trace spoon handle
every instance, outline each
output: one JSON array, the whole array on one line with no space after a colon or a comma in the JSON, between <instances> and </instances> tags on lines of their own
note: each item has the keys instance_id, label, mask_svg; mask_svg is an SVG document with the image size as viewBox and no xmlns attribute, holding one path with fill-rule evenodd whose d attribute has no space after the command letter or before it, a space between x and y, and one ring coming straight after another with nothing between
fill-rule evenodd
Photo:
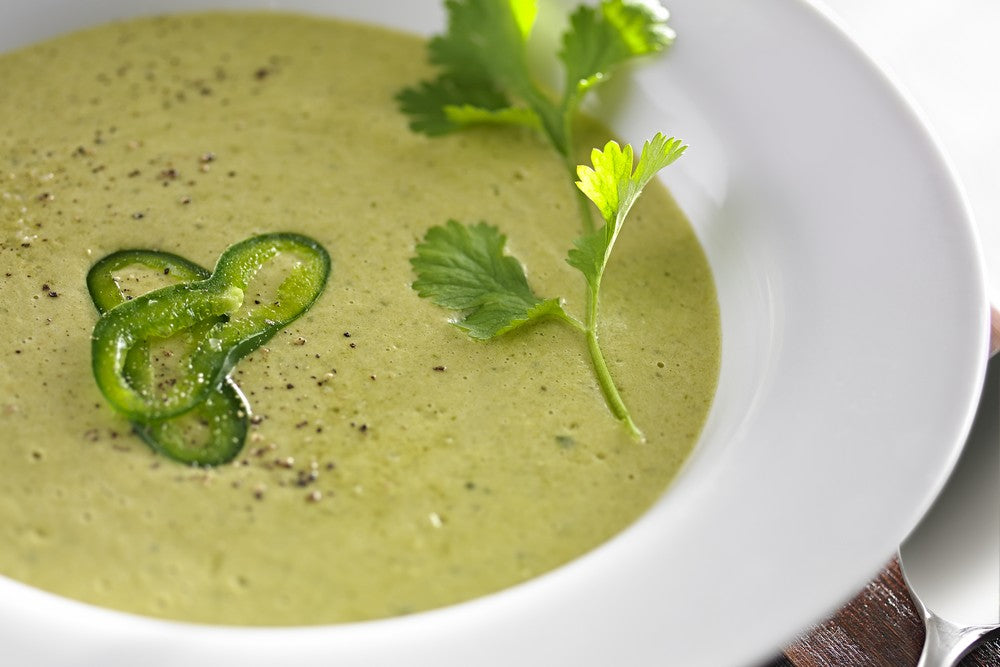
<instances>
[{"instance_id":1,"label":"spoon handle","mask_svg":"<svg viewBox=\"0 0 1000 667\"><path fill-rule=\"evenodd\" d=\"M923 649L917 667L954 667L973 646L981 638L992 628L988 627L959 627L925 610L925 622L926 634Z\"/></svg>"}]
</instances>

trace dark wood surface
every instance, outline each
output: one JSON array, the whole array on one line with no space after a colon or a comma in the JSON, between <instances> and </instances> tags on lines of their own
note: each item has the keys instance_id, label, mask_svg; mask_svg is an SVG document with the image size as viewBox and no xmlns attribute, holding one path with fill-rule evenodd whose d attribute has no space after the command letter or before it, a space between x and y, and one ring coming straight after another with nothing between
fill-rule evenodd
<instances>
[{"instance_id":1,"label":"dark wood surface","mask_svg":"<svg viewBox=\"0 0 1000 667\"><path fill-rule=\"evenodd\" d=\"M908 594L898 563L894 560L852 601L831 618L809 630L779 656L762 667L912 667L917 664L924 639L923 621ZM1000 635L995 633L989 636L961 661L961 667L1000 667Z\"/></svg>"}]
</instances>

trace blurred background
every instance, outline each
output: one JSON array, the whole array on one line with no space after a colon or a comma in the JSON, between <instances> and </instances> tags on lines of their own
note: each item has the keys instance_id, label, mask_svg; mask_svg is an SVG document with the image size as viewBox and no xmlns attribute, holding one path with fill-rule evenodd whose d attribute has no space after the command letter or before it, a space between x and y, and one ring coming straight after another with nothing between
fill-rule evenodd
<instances>
[{"instance_id":1,"label":"blurred background","mask_svg":"<svg viewBox=\"0 0 1000 667\"><path fill-rule=\"evenodd\" d=\"M825 9L881 67L916 106L950 162L965 193L978 228L989 273L989 293L994 304L1000 304L1000 34L1000 0L815 0L814 4Z\"/></svg>"}]
</instances>

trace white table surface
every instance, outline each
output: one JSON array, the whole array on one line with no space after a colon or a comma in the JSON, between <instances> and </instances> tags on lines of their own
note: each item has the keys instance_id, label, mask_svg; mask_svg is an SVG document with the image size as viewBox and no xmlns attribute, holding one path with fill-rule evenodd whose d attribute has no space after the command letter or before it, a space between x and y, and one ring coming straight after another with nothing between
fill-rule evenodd
<instances>
[{"instance_id":1,"label":"white table surface","mask_svg":"<svg viewBox=\"0 0 1000 667\"><path fill-rule=\"evenodd\" d=\"M1000 0L816 0L815 5L826 8L852 38L875 60L911 101L927 124L950 163L965 194L978 229L988 272L988 291L994 304L1000 305L1000 33Z\"/></svg>"}]
</instances>

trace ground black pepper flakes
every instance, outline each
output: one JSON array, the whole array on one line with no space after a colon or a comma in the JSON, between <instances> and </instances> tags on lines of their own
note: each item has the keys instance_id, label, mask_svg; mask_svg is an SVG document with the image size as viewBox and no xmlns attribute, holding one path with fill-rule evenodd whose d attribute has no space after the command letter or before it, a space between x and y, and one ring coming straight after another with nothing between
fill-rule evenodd
<instances>
[{"instance_id":1,"label":"ground black pepper flakes","mask_svg":"<svg viewBox=\"0 0 1000 667\"><path fill-rule=\"evenodd\" d=\"M302 470L298 471L295 484L300 487L305 487L317 481L319 476L318 470L314 469L310 469L306 470Z\"/></svg>"}]
</instances>

